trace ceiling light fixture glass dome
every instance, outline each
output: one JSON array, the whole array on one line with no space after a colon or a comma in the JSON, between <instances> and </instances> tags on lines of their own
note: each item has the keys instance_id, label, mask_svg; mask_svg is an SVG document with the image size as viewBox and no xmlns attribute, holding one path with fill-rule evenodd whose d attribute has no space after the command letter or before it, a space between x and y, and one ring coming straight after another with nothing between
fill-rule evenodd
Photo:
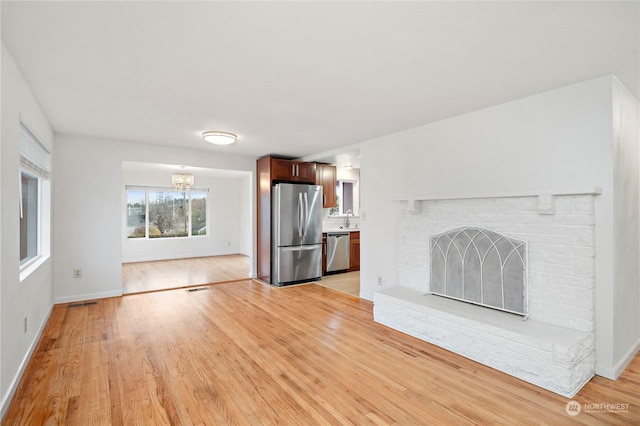
<instances>
[{"instance_id":1,"label":"ceiling light fixture glass dome","mask_svg":"<svg viewBox=\"0 0 640 426\"><path fill-rule=\"evenodd\" d=\"M227 145L232 144L237 140L237 135L229 132L217 131L207 131L202 134L203 139L207 142L214 144L221 145Z\"/></svg>"}]
</instances>

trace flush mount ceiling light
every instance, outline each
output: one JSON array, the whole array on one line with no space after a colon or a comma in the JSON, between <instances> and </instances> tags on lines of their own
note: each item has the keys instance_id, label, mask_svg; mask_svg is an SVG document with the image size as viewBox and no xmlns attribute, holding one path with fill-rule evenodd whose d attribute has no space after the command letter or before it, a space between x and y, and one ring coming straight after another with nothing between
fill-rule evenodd
<instances>
[{"instance_id":1,"label":"flush mount ceiling light","mask_svg":"<svg viewBox=\"0 0 640 426\"><path fill-rule=\"evenodd\" d=\"M227 145L232 144L237 140L237 135L229 132L217 131L207 131L202 134L204 141L214 144L221 145Z\"/></svg>"},{"instance_id":2,"label":"flush mount ceiling light","mask_svg":"<svg viewBox=\"0 0 640 426\"><path fill-rule=\"evenodd\" d=\"M187 191L194 185L195 181L194 176L186 173L185 174L184 169L180 172L172 175L171 181L174 189L183 192Z\"/></svg>"}]
</instances>

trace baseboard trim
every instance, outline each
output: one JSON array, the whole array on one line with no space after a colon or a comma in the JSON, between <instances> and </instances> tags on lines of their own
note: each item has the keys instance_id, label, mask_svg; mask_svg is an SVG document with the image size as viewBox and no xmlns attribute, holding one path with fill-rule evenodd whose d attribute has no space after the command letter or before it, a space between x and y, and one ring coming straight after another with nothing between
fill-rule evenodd
<instances>
[{"instance_id":1,"label":"baseboard trim","mask_svg":"<svg viewBox=\"0 0 640 426\"><path fill-rule=\"evenodd\" d=\"M615 381L624 371L632 361L636 355L640 352L640 339L638 339L629 349L621 359L612 367L602 367L596 366L596 375Z\"/></svg>"},{"instance_id":2,"label":"baseboard trim","mask_svg":"<svg viewBox=\"0 0 640 426\"><path fill-rule=\"evenodd\" d=\"M75 302L107 298L116 297L122 297L123 293L122 289L114 290L113 291L97 293L91 293L71 296L61 297L55 297L55 303L57 304Z\"/></svg>"},{"instance_id":3,"label":"baseboard trim","mask_svg":"<svg viewBox=\"0 0 640 426\"><path fill-rule=\"evenodd\" d=\"M136 256L128 258L123 258L122 261L123 264L143 262L148 262L168 260L181 259L194 259L206 257L219 257L236 255L240 255L244 256L249 257L249 255L242 253L238 252L226 253L217 253L213 254L209 253L184 253L177 255L174 253L169 254L160 256Z\"/></svg>"},{"instance_id":4,"label":"baseboard trim","mask_svg":"<svg viewBox=\"0 0 640 426\"><path fill-rule=\"evenodd\" d=\"M39 342L45 328L52 313L54 305L52 303L44 320L41 324L39 329L29 347L16 373L11 382L6 393L2 399L0 411L0 419L3 419L16 392L25 370Z\"/></svg>"}]
</instances>

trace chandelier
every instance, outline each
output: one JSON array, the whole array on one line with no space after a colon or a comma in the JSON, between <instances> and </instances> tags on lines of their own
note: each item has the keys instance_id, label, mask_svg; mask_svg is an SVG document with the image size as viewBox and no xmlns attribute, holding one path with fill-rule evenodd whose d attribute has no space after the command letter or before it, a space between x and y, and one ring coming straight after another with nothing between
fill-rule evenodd
<instances>
[{"instance_id":1,"label":"chandelier","mask_svg":"<svg viewBox=\"0 0 640 426\"><path fill-rule=\"evenodd\" d=\"M172 175L171 181L174 189L183 192L187 191L193 186L195 181L194 176L186 173L183 171Z\"/></svg>"}]
</instances>

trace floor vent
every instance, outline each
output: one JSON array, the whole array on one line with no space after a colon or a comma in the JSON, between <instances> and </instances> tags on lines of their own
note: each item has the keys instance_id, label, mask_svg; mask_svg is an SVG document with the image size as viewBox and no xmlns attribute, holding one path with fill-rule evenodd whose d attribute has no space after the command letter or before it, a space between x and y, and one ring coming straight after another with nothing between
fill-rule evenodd
<instances>
[{"instance_id":1,"label":"floor vent","mask_svg":"<svg viewBox=\"0 0 640 426\"><path fill-rule=\"evenodd\" d=\"M67 305L67 308L81 307L86 306L95 305L99 302L95 301L91 301L89 302L71 303Z\"/></svg>"},{"instance_id":2,"label":"floor vent","mask_svg":"<svg viewBox=\"0 0 640 426\"><path fill-rule=\"evenodd\" d=\"M187 289L187 292L195 292L209 290L209 288L207 287L203 287L199 288L193 288Z\"/></svg>"}]
</instances>

